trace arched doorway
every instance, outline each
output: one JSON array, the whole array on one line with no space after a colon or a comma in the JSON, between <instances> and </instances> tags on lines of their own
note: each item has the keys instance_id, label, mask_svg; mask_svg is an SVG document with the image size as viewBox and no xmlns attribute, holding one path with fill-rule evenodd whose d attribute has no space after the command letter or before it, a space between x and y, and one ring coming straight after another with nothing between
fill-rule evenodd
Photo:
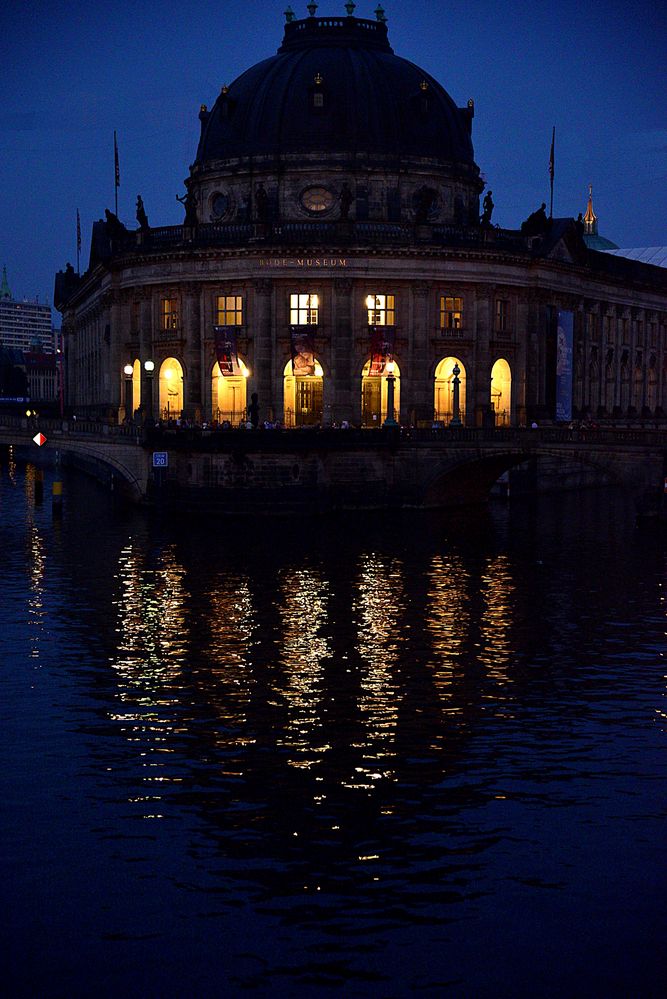
<instances>
[{"instance_id":1,"label":"arched doorway","mask_svg":"<svg viewBox=\"0 0 667 999\"><path fill-rule=\"evenodd\" d=\"M236 426L246 419L247 389L247 379L250 373L244 362L238 359L239 374L233 375L222 375L218 361L216 361L212 369L212 389L211 393L212 405L212 420L220 424L226 422Z\"/></svg>"},{"instance_id":2,"label":"arched doorway","mask_svg":"<svg viewBox=\"0 0 667 999\"><path fill-rule=\"evenodd\" d=\"M165 420L180 419L183 408L183 369L177 358L169 357L162 362L159 375L159 418Z\"/></svg>"},{"instance_id":3,"label":"arched doorway","mask_svg":"<svg viewBox=\"0 0 667 999\"><path fill-rule=\"evenodd\" d=\"M387 374L387 364L382 375L370 375L370 359L364 366L362 372L362 427L380 427L388 417L387 409L388 389ZM400 423L400 369L395 360L387 363L393 363L394 389L394 399L393 416L397 423Z\"/></svg>"},{"instance_id":4,"label":"arched doorway","mask_svg":"<svg viewBox=\"0 0 667 999\"><path fill-rule=\"evenodd\" d=\"M449 356L440 361L436 368L435 375L434 404L434 420L448 425L454 417L453 386L454 377L453 370L456 365L459 369L459 417L462 423L465 423L466 398L466 370L461 360L457 357Z\"/></svg>"},{"instance_id":5,"label":"arched doorway","mask_svg":"<svg viewBox=\"0 0 667 999\"><path fill-rule=\"evenodd\" d=\"M139 359L135 359L132 366L133 370L132 377L132 404L130 417L134 418L141 405L141 363Z\"/></svg>"},{"instance_id":6,"label":"arched doorway","mask_svg":"<svg viewBox=\"0 0 667 999\"><path fill-rule=\"evenodd\" d=\"M323 416L323 370L319 362L315 358L314 375L294 375L292 361L288 361L284 369L284 423L286 427L305 426L321 424Z\"/></svg>"},{"instance_id":7,"label":"arched doorway","mask_svg":"<svg viewBox=\"0 0 667 999\"><path fill-rule=\"evenodd\" d=\"M505 426L510 424L511 418L511 370L508 362L504 358L500 358L494 363L491 374L490 400L496 426Z\"/></svg>"}]
</instances>

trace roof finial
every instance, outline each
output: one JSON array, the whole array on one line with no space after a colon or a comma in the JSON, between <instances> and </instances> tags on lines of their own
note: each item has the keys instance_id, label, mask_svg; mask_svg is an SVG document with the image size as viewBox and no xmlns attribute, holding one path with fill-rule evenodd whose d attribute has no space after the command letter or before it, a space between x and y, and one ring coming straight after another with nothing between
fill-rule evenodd
<instances>
[{"instance_id":1,"label":"roof finial","mask_svg":"<svg viewBox=\"0 0 667 999\"><path fill-rule=\"evenodd\" d=\"M286 18L286 23L291 23L295 19L295 15L293 10L289 5L284 12L285 20Z\"/></svg>"},{"instance_id":2,"label":"roof finial","mask_svg":"<svg viewBox=\"0 0 667 999\"><path fill-rule=\"evenodd\" d=\"M587 209L583 220L585 233L591 235L597 235L597 224L598 220L593 210L592 201L592 184L589 184L589 193Z\"/></svg>"},{"instance_id":3,"label":"roof finial","mask_svg":"<svg viewBox=\"0 0 667 999\"><path fill-rule=\"evenodd\" d=\"M379 1L378 6L374 12L378 21L382 23L386 22L387 19L385 13L384 9Z\"/></svg>"},{"instance_id":4,"label":"roof finial","mask_svg":"<svg viewBox=\"0 0 667 999\"><path fill-rule=\"evenodd\" d=\"M352 17L357 4L353 0L349 0L344 5L347 12L347 16Z\"/></svg>"},{"instance_id":5,"label":"roof finial","mask_svg":"<svg viewBox=\"0 0 667 999\"><path fill-rule=\"evenodd\" d=\"M318 4L314 2L307 3L307 8L310 17L314 17L318 6Z\"/></svg>"}]
</instances>

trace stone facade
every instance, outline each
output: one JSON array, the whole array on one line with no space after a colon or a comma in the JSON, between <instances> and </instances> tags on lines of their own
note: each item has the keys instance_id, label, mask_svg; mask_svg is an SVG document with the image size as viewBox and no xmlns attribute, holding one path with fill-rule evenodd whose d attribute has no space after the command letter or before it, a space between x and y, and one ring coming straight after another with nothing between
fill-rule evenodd
<instances>
[{"instance_id":1,"label":"stone facade","mask_svg":"<svg viewBox=\"0 0 667 999\"><path fill-rule=\"evenodd\" d=\"M254 67L223 91L211 111L201 107L202 140L187 182L185 225L127 232L100 221L94 225L90 270L80 279L61 271L56 284L56 303L63 313L68 405L79 413L119 421L131 418L241 423L247 420L251 395L257 392L261 419L293 425L344 423L379 427L388 416L393 391L395 415L405 426L449 422L458 415L465 425L519 424L556 419L558 315L573 316L571 416L630 420L661 417L667 409L667 271L589 250L573 219L552 219L538 234L503 230L479 221L479 197L483 187L471 150L472 103L458 109L437 82L417 67L392 55L384 25L350 18L289 22L279 55ZM371 124L349 99L355 76L348 64L369 74L367 100L377 111ZM314 355L308 374L299 375L291 364L299 334L309 334ZM374 328L383 340L385 365L380 374L369 374ZM224 360L216 327L224 328L234 369L223 373ZM326 67L341 65L340 80ZM303 148L310 128L313 148Z\"/></svg>"}]
</instances>

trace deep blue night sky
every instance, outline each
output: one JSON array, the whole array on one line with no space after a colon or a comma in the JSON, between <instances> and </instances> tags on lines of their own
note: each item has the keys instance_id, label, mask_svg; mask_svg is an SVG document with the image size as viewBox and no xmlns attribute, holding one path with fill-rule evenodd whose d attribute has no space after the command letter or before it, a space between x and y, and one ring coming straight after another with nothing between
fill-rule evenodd
<instances>
[{"instance_id":1,"label":"deep blue night sky","mask_svg":"<svg viewBox=\"0 0 667 999\"><path fill-rule=\"evenodd\" d=\"M282 40L285 4L267 0L222 0L216 4L167 0L107 3L4 0L3 58L0 62L2 185L0 204L0 265L6 264L13 295L51 300L54 272L76 258L75 219L79 207L83 230L82 269L86 267L91 223L114 205L113 130L118 131L121 177L118 214L132 228L136 195L142 193L151 225L178 224L183 210L176 201L198 145L200 103L213 104L220 88L253 63L274 53ZM573 215L585 209L588 183L592 183L601 232L623 247L667 244L667 12L656 2L534 0L425 2L385 0L390 41L396 53L417 63L438 78L460 107L474 96L476 108L473 135L476 159L495 197L494 222L512 228L549 196L548 160L552 125L556 125L556 177L554 215ZM320 3L319 16L344 14L343 0ZM376 2L361 0L355 15L373 18ZM291 3L298 17L306 16L305 2Z\"/></svg>"}]
</instances>

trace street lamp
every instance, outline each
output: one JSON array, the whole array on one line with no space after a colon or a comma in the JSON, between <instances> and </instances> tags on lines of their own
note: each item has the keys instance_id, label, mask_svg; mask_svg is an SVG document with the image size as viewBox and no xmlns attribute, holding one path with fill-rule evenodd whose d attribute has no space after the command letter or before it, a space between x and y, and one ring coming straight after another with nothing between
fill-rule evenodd
<instances>
[{"instance_id":1,"label":"street lamp","mask_svg":"<svg viewBox=\"0 0 667 999\"><path fill-rule=\"evenodd\" d=\"M147 414L146 419L152 422L153 418L153 377L155 365L153 360L149 359L144 362L144 368L146 376L147 396Z\"/></svg>"},{"instance_id":2,"label":"street lamp","mask_svg":"<svg viewBox=\"0 0 667 999\"><path fill-rule=\"evenodd\" d=\"M397 427L398 425L394 417L394 401L395 379L394 371L395 363L393 360L388 360L386 366L387 374L386 378L387 386L387 416L383 424L384 427Z\"/></svg>"},{"instance_id":3,"label":"street lamp","mask_svg":"<svg viewBox=\"0 0 667 999\"><path fill-rule=\"evenodd\" d=\"M128 423L132 421L133 415L133 365L129 363L124 366L125 384L125 422Z\"/></svg>"},{"instance_id":4,"label":"street lamp","mask_svg":"<svg viewBox=\"0 0 667 999\"><path fill-rule=\"evenodd\" d=\"M461 427L462 423L460 417L460 378L459 380L460 369L456 361L452 372L453 376L453 416L450 422L450 427Z\"/></svg>"}]
</instances>

